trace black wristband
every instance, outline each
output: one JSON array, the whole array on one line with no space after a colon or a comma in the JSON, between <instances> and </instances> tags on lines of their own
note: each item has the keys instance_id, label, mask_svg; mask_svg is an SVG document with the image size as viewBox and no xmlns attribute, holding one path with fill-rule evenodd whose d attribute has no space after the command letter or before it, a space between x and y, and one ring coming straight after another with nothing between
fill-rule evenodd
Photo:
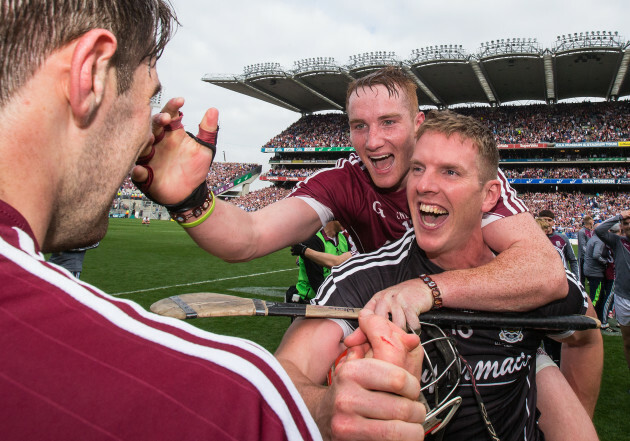
<instances>
[{"instance_id":1,"label":"black wristband","mask_svg":"<svg viewBox=\"0 0 630 441\"><path fill-rule=\"evenodd\" d=\"M180 202L176 204L164 204L164 207L171 213L182 213L191 210L200 206L204 204L209 193L209 192L205 179L189 196Z\"/></svg>"},{"instance_id":2,"label":"black wristband","mask_svg":"<svg viewBox=\"0 0 630 441\"><path fill-rule=\"evenodd\" d=\"M210 167L212 164L216 156L216 144L211 142L207 142L194 135L190 132L186 131L186 133L198 143L210 149L213 153L212 162L211 160ZM216 140L216 135L218 132L219 128L217 126L217 130L213 133L215 133L215 138Z\"/></svg>"}]
</instances>

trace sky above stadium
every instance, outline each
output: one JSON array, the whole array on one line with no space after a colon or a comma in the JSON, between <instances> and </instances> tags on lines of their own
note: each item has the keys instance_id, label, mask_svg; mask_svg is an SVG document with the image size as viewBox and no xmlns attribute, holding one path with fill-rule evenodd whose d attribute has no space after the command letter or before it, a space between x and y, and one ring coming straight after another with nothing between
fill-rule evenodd
<instances>
[{"instance_id":1,"label":"sky above stadium","mask_svg":"<svg viewBox=\"0 0 630 441\"><path fill-rule=\"evenodd\" d=\"M270 154L260 153L261 146L298 119L300 114L200 81L204 74L242 74L245 65L266 62L278 62L285 69L291 69L295 60L314 57L334 57L338 64L347 64L349 56L372 51L393 51L402 59L409 58L413 49L439 44L461 44L468 53L476 53L482 42L504 38L537 38L542 47L551 48L558 35L588 31L618 31L625 41L630 39L627 19L630 15L630 2L623 0L584 1L516 0L449 1L399 0L380 1L370 0L277 1L249 0L222 2L203 0L171 0L182 24L158 63L158 70L164 93L163 104L169 97L182 96L186 98L184 123L189 127L195 127L207 107L219 108L221 131L218 144L217 161L262 163L267 170Z\"/></svg>"}]
</instances>

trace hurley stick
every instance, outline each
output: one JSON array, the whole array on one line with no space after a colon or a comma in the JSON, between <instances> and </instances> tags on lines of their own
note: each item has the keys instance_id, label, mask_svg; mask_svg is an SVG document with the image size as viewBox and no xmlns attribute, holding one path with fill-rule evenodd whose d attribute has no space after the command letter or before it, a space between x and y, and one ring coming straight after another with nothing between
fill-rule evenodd
<instances>
[{"instance_id":1,"label":"hurley stick","mask_svg":"<svg viewBox=\"0 0 630 441\"><path fill-rule=\"evenodd\" d=\"M151 306L151 311L160 315L183 319L202 317L252 316L283 316L317 318L357 319L360 308L355 308L274 302L206 292L177 295L158 301ZM545 317L521 314L478 312L468 312L444 309L422 313L419 317L420 321L440 325L466 325L491 328L523 328L549 330L579 330L599 328L601 324L597 319L581 315Z\"/></svg>"}]
</instances>

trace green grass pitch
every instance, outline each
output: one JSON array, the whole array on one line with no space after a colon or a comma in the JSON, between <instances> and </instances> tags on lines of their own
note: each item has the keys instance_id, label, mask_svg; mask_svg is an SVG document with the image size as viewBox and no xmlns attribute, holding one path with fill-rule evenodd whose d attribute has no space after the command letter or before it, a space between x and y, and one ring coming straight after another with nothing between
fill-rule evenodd
<instances>
[{"instance_id":1,"label":"green grass pitch","mask_svg":"<svg viewBox=\"0 0 630 441\"><path fill-rule=\"evenodd\" d=\"M279 301L287 287L295 283L298 273L294 258L287 249L248 263L228 264L201 250L179 226L169 221L153 221L149 227L141 225L140 219L110 219L110 229L98 248L87 252L83 269L82 280L93 284L109 293L133 300L148 309L151 304L160 299L177 294L206 291ZM621 338L616 336L604 336L605 360L601 391L595 415L595 422L601 441L630 440L630 377L623 353ZM192 324L208 331L247 338L274 352L291 320L287 317L234 317L229 318L211 318L192 320Z\"/></svg>"}]
</instances>

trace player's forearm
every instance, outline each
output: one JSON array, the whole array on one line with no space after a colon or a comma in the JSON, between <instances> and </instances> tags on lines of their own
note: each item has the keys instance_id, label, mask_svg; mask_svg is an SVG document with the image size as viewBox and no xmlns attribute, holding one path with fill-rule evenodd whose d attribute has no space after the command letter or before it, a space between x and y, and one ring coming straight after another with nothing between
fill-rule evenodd
<instances>
[{"instance_id":1,"label":"player's forearm","mask_svg":"<svg viewBox=\"0 0 630 441\"><path fill-rule=\"evenodd\" d=\"M446 272L432 276L442 292L444 306L455 308L468 308L492 311L527 311L564 297L568 289L565 272L560 257L551 246L551 254L546 247L537 252L531 249L515 245L500 254L491 262L480 267Z\"/></svg>"},{"instance_id":2,"label":"player's forearm","mask_svg":"<svg viewBox=\"0 0 630 441\"><path fill-rule=\"evenodd\" d=\"M614 238L614 234L609 232L610 228L623 219L623 215L616 215L606 220L600 224L594 229L594 233L605 243L609 245L613 245L615 243Z\"/></svg>"},{"instance_id":3,"label":"player's forearm","mask_svg":"<svg viewBox=\"0 0 630 441\"><path fill-rule=\"evenodd\" d=\"M314 234L321 225L319 218L316 214L306 203L295 198L290 198L275 203L255 212L247 212L231 204L217 199L214 211L209 218L198 226L186 230L195 241L204 249L210 253L229 262L242 262L266 255L295 243L305 240Z\"/></svg>"},{"instance_id":4,"label":"player's forearm","mask_svg":"<svg viewBox=\"0 0 630 441\"><path fill-rule=\"evenodd\" d=\"M331 268L335 266L339 265L349 258L351 257L351 252L346 252L339 256L323 252L316 251L310 248L307 248L303 256L317 264L324 267Z\"/></svg>"},{"instance_id":5,"label":"player's forearm","mask_svg":"<svg viewBox=\"0 0 630 441\"><path fill-rule=\"evenodd\" d=\"M311 414L315 419L321 431L326 424L325 421L327 420L329 425L330 418L327 419L322 410L322 404L327 390L326 386L314 384L309 378L303 374L297 366L289 360L278 357L278 360L288 374L307 406Z\"/></svg>"},{"instance_id":6,"label":"player's forearm","mask_svg":"<svg viewBox=\"0 0 630 441\"><path fill-rule=\"evenodd\" d=\"M234 262L250 260L257 257L256 234L254 223L251 214L217 198L214 210L210 217L198 226L186 230L194 241L202 248L208 252L226 261Z\"/></svg>"}]
</instances>

